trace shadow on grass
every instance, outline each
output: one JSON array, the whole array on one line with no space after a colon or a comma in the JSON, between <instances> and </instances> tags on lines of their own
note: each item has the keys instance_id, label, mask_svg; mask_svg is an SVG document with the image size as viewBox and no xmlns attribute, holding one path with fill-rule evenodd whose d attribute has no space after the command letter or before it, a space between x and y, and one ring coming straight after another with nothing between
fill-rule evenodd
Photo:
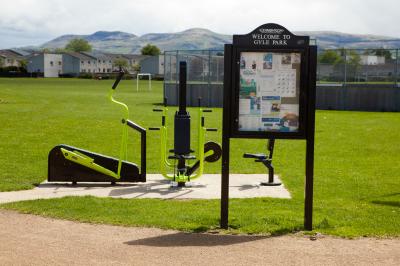
<instances>
[{"instance_id":1,"label":"shadow on grass","mask_svg":"<svg viewBox=\"0 0 400 266\"><path fill-rule=\"evenodd\" d=\"M248 242L256 241L264 239L269 238L269 236L255 236L233 235L220 235L204 234L184 233L180 232L172 234L153 237L124 242L124 244L131 245L137 245L159 247L177 247L200 246L224 246L231 245Z\"/></svg>"},{"instance_id":2,"label":"shadow on grass","mask_svg":"<svg viewBox=\"0 0 400 266\"><path fill-rule=\"evenodd\" d=\"M375 201L371 201L371 203L381 205L395 207L399 207L400 209L400 202L398 201L389 201L377 200L373 200Z\"/></svg>"}]
</instances>

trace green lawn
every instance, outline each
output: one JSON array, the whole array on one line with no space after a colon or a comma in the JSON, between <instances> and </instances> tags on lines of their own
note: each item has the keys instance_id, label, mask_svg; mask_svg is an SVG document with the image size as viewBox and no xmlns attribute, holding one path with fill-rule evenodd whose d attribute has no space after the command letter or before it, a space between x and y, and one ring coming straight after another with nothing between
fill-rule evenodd
<instances>
[{"instance_id":1,"label":"green lawn","mask_svg":"<svg viewBox=\"0 0 400 266\"><path fill-rule=\"evenodd\" d=\"M317 231L340 236L400 236L400 113L318 111L316 118L315 182L315 218L314 225ZM1 123L0 138L0 191L28 189L46 179L48 151L56 144L63 143L114 156L118 156L120 131L120 110L109 103L106 96L112 81L104 81L69 79L0 79L0 119ZM0 207L55 217L91 222L127 225L153 226L191 231L205 231L218 227L219 211L219 201L213 200L142 200L108 199L88 197L78 198L71 197L62 199L41 200L7 204ZM305 142L297 140L277 140L274 160L276 169L294 199L288 200L266 198L231 200L230 222L233 232L277 234L302 230L304 183L304 164ZM149 93L144 80L140 93L136 92L135 81L121 81L115 97L129 104L131 119L146 127L160 125L159 113L152 113L153 104L162 102L162 82L153 82L153 90ZM243 152L262 152L265 148L265 140L233 140L231 150L231 173L265 173L264 168L248 159L241 159ZM148 132L148 173L158 173L158 159L159 139L158 132ZM139 136L133 132L130 136L130 160L139 161ZM222 111L216 107L206 121L208 126L221 128ZM220 173L220 163L206 164L207 173ZM209 139L220 141L220 133L209 132ZM197 119L195 109L190 109L192 116Z\"/></svg>"}]
</instances>

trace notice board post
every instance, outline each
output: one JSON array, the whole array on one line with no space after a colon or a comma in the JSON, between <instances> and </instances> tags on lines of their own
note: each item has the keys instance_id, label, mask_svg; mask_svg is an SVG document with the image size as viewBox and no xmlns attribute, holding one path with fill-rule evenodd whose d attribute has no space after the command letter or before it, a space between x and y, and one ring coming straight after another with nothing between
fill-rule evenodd
<instances>
[{"instance_id":1,"label":"notice board post","mask_svg":"<svg viewBox=\"0 0 400 266\"><path fill-rule=\"evenodd\" d=\"M317 53L316 46L309 46L309 36L296 36L281 25L270 23L258 27L250 33L245 35L233 35L233 44L225 44L224 59L224 91L223 114L222 164L221 179L221 214L220 224L221 228L228 228L229 206L229 175L230 153L230 138L269 139L306 139L305 199L304 226L306 230L312 230L313 186L314 158L315 104L316 61Z\"/></svg>"}]
</instances>

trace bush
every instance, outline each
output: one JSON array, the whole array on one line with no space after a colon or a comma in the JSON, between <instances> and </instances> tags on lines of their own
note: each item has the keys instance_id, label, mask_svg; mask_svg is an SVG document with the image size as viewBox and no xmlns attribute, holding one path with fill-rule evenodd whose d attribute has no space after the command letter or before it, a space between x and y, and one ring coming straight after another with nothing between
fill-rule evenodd
<instances>
[{"instance_id":1,"label":"bush","mask_svg":"<svg viewBox=\"0 0 400 266\"><path fill-rule=\"evenodd\" d=\"M80 73L78 77L78 78L85 79L92 79L93 77L94 76L90 73Z\"/></svg>"},{"instance_id":2,"label":"bush","mask_svg":"<svg viewBox=\"0 0 400 266\"><path fill-rule=\"evenodd\" d=\"M27 70L26 69L22 67L13 66L9 66L7 67L0 67L0 72L3 73L17 72L20 73L27 73Z\"/></svg>"}]
</instances>

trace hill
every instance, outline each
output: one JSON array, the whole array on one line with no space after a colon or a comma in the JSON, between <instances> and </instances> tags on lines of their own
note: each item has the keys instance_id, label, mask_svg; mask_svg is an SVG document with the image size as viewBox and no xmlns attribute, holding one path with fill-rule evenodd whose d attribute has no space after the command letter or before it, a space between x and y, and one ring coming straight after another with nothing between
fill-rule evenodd
<instances>
[{"instance_id":1,"label":"hill","mask_svg":"<svg viewBox=\"0 0 400 266\"><path fill-rule=\"evenodd\" d=\"M40 48L63 48L71 39L78 38L82 38L86 40L92 45L95 50L99 50L104 52L117 53L140 53L140 48L149 43L156 45L163 51L167 50L196 49L223 49L223 44L231 42L231 36L215 33L206 29L193 28L182 32L174 33L153 33L137 36L133 34L116 31L114 32L99 31L89 35L64 35L47 42L40 46Z\"/></svg>"},{"instance_id":2,"label":"hill","mask_svg":"<svg viewBox=\"0 0 400 266\"><path fill-rule=\"evenodd\" d=\"M149 43L156 45L163 51L170 50L205 49L223 49L223 44L231 42L232 36L213 32L207 29L193 28L181 32L173 33L151 33L140 36L134 34L118 31L99 31L89 35L64 35L43 44L39 48L63 48L72 38L81 38L85 39L92 45L95 50L112 53L140 53L140 48ZM317 40L317 45L322 49L343 47L348 48L400 48L400 38L394 38L385 36L369 35L351 34L329 31L305 31L294 33L298 35L308 35Z\"/></svg>"}]
</instances>

